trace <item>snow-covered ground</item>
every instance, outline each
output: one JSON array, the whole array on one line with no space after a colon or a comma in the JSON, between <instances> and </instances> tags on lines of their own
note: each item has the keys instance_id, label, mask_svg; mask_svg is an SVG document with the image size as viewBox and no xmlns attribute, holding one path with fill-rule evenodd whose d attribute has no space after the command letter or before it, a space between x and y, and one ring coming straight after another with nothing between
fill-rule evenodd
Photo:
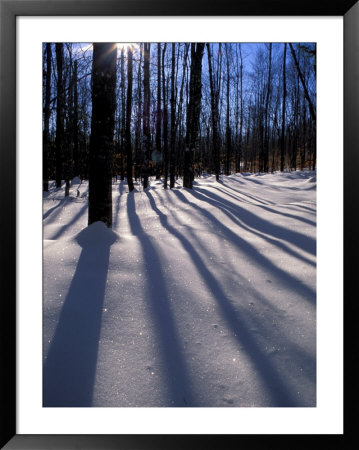
<instances>
[{"instance_id":1,"label":"snow-covered ground","mask_svg":"<svg viewBox=\"0 0 359 450\"><path fill-rule=\"evenodd\" d=\"M44 364L44 406L250 407L301 406L316 406L316 175L312 171L270 174L239 174L221 178L220 184L212 177L196 178L193 190L183 189L179 182L173 190L164 190L161 181L152 180L150 188L144 192L138 183L134 192L128 194L127 183L113 180L113 229L107 229L100 221L87 228L88 184L84 180L80 187L74 179L69 198L64 198L64 188L56 189L53 182L43 201L43 262L44 284L43 320Z\"/></svg>"}]
</instances>

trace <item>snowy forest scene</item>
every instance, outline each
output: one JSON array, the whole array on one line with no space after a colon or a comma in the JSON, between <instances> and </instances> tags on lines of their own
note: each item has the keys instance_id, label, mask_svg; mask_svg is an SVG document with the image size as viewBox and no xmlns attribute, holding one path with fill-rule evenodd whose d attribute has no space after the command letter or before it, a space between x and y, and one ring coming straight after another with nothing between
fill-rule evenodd
<instances>
[{"instance_id":1,"label":"snowy forest scene","mask_svg":"<svg viewBox=\"0 0 359 450\"><path fill-rule=\"evenodd\" d=\"M56 43L42 43L43 163L42 201L43 247L43 407L317 407L316 272L316 162L316 43L157 42L127 43Z\"/></svg>"}]
</instances>

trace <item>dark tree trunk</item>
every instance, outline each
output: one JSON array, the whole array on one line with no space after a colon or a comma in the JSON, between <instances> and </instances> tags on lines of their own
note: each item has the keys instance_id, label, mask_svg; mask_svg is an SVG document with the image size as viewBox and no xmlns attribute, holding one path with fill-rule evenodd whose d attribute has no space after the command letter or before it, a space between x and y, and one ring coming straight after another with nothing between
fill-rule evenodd
<instances>
[{"instance_id":1,"label":"dark tree trunk","mask_svg":"<svg viewBox=\"0 0 359 450\"><path fill-rule=\"evenodd\" d=\"M191 62L189 102L187 110L187 120L186 145L184 159L184 169L183 186L192 189L194 176L193 165L193 152L196 146L199 126L199 120L201 104L201 89L202 85L201 81L202 69L202 62L204 47L205 43L191 43Z\"/></svg>"},{"instance_id":2,"label":"dark tree trunk","mask_svg":"<svg viewBox=\"0 0 359 450\"><path fill-rule=\"evenodd\" d=\"M159 42L157 45L157 101L156 124L156 151L160 154L162 153L161 142L162 138L161 134L162 130L162 121L161 98L161 75L162 77L161 68L161 45ZM156 161L156 179L160 179L161 171L161 165L159 161Z\"/></svg>"},{"instance_id":3,"label":"dark tree trunk","mask_svg":"<svg viewBox=\"0 0 359 450\"><path fill-rule=\"evenodd\" d=\"M176 108L175 93L175 43L172 43L171 68L171 97L170 101L171 117L170 145L170 189L174 188L175 182L175 174L174 161L175 151L176 129L176 119L175 108Z\"/></svg>"},{"instance_id":4,"label":"dark tree trunk","mask_svg":"<svg viewBox=\"0 0 359 450\"><path fill-rule=\"evenodd\" d=\"M126 122L125 124L126 110L126 103L125 86L124 51L123 46L121 50L120 61L120 66L121 80L120 84L121 98L121 120L120 127L121 131L120 132L121 136L120 147L120 177L121 181L124 181L124 164L125 142L125 130Z\"/></svg>"},{"instance_id":5,"label":"dark tree trunk","mask_svg":"<svg viewBox=\"0 0 359 450\"><path fill-rule=\"evenodd\" d=\"M64 111L67 111L68 119L66 122L65 139L63 151L64 163L63 167L65 183L65 196L69 196L70 186L70 181L72 177L73 161L73 135L74 129L73 125L74 117L74 104L73 100L74 88L73 65L72 60L72 44L66 44L67 51L68 57L68 64L65 70L65 74L64 78L68 77L69 81L68 89L64 90L67 92L67 104ZM63 81L63 86L67 85L65 81ZM66 99L64 95L64 102ZM63 114L66 116L66 113Z\"/></svg>"},{"instance_id":6,"label":"dark tree trunk","mask_svg":"<svg viewBox=\"0 0 359 450\"><path fill-rule=\"evenodd\" d=\"M94 43L93 48L92 91L92 109L91 132L89 167L89 208L88 223L89 225L97 221L103 221L109 228L112 227L112 184L113 162L113 146L114 120L116 105L116 70L117 48L116 44L112 43Z\"/></svg>"},{"instance_id":7,"label":"dark tree trunk","mask_svg":"<svg viewBox=\"0 0 359 450\"><path fill-rule=\"evenodd\" d=\"M211 97L211 111L212 131L213 147L214 165L216 180L219 181L220 166L219 161L219 145L218 122L218 92L215 88L214 84L213 75L212 60L210 48L210 44L207 43L208 64L209 68L210 87Z\"/></svg>"},{"instance_id":8,"label":"dark tree trunk","mask_svg":"<svg viewBox=\"0 0 359 450\"><path fill-rule=\"evenodd\" d=\"M73 141L74 145L73 149L74 165L74 175L79 176L81 171L80 164L79 152L78 135L79 134L78 129L78 84L77 80L78 76L78 63L76 60L74 63L74 72L73 76L74 90L74 105L73 128Z\"/></svg>"},{"instance_id":9,"label":"dark tree trunk","mask_svg":"<svg viewBox=\"0 0 359 450\"><path fill-rule=\"evenodd\" d=\"M127 163L127 180L129 191L130 192L134 190L133 180L132 175L132 156L131 133L131 127L132 105L132 99L133 69L133 62L132 49L129 45L127 53L127 79L128 83L127 92L126 115L125 141L126 145Z\"/></svg>"},{"instance_id":10,"label":"dark tree trunk","mask_svg":"<svg viewBox=\"0 0 359 450\"><path fill-rule=\"evenodd\" d=\"M294 92L293 113L293 132L292 143L291 166L291 170L297 170L297 158L298 136L298 125L299 119L300 99L299 76L298 76L296 80L296 84Z\"/></svg>"},{"instance_id":11,"label":"dark tree trunk","mask_svg":"<svg viewBox=\"0 0 359 450\"><path fill-rule=\"evenodd\" d=\"M183 173L183 152L182 152L184 145L183 133L184 123L183 116L184 92L187 88L188 83L186 81L188 78L188 70L187 61L190 44L185 42L184 47L183 68L181 84L180 88L178 109L176 123L176 131L178 128L178 133L179 139L177 157L177 167L178 173Z\"/></svg>"},{"instance_id":12,"label":"dark tree trunk","mask_svg":"<svg viewBox=\"0 0 359 450\"><path fill-rule=\"evenodd\" d=\"M47 42L46 47L46 78L45 95L44 118L43 144L43 189L46 193L48 190L48 165L50 137L49 134L50 109L51 87L51 44Z\"/></svg>"},{"instance_id":13,"label":"dark tree trunk","mask_svg":"<svg viewBox=\"0 0 359 450\"><path fill-rule=\"evenodd\" d=\"M225 173L228 177L230 174L230 167L231 147L231 139L230 116L230 101L229 97L230 93L230 68L229 63L228 44L225 44L226 56L227 75L226 96L226 166Z\"/></svg>"},{"instance_id":14,"label":"dark tree trunk","mask_svg":"<svg viewBox=\"0 0 359 450\"><path fill-rule=\"evenodd\" d=\"M64 136L64 97L63 74L63 62L64 58L63 49L63 43L56 43L55 48L56 52L57 72L57 105L56 128L56 137L55 141L56 151L56 187L60 189L62 180L63 170L63 158Z\"/></svg>"},{"instance_id":15,"label":"dark tree trunk","mask_svg":"<svg viewBox=\"0 0 359 450\"><path fill-rule=\"evenodd\" d=\"M304 171L305 166L306 146L306 106L304 100L302 103L302 144L300 156L300 170Z\"/></svg>"},{"instance_id":16,"label":"dark tree trunk","mask_svg":"<svg viewBox=\"0 0 359 450\"><path fill-rule=\"evenodd\" d=\"M144 152L143 175L143 189L146 189L148 186L149 170L149 163L151 151L150 117L150 65L149 67L150 59L150 43L144 43L144 93L143 116L143 123L144 145Z\"/></svg>"},{"instance_id":17,"label":"dark tree trunk","mask_svg":"<svg viewBox=\"0 0 359 450\"><path fill-rule=\"evenodd\" d=\"M284 170L285 144L285 127L286 119L285 115L286 109L286 95L287 91L286 90L286 48L287 44L285 42L284 46L283 59L283 88L282 111L282 117L281 138L281 142L280 165L280 169L282 173Z\"/></svg>"},{"instance_id":18,"label":"dark tree trunk","mask_svg":"<svg viewBox=\"0 0 359 450\"><path fill-rule=\"evenodd\" d=\"M165 56L166 48L167 44L165 42L164 45L162 55L162 76L163 98L163 140L164 172L164 188L167 189L168 175L168 125L167 121L168 117L167 98L166 90L165 69L164 71L165 63Z\"/></svg>"},{"instance_id":19,"label":"dark tree trunk","mask_svg":"<svg viewBox=\"0 0 359 450\"><path fill-rule=\"evenodd\" d=\"M243 95L242 91L243 81L243 74L242 59L241 44L235 47L236 49L236 78L235 101L235 140L236 144L235 151L235 171L236 173L240 172L241 168L242 151L243 117ZM238 53L238 48L239 50L239 56Z\"/></svg>"},{"instance_id":20,"label":"dark tree trunk","mask_svg":"<svg viewBox=\"0 0 359 450\"><path fill-rule=\"evenodd\" d=\"M243 114L244 110L243 89L243 60L242 55L241 46L239 46L240 60L240 109L241 107L240 116L239 137L239 142L238 161L238 165L239 173L241 170L242 148L243 134Z\"/></svg>"},{"instance_id":21,"label":"dark tree trunk","mask_svg":"<svg viewBox=\"0 0 359 450\"><path fill-rule=\"evenodd\" d=\"M135 142L136 162L135 160L136 168L136 176L139 177L140 175L139 171L142 161L142 141L141 137L142 115L142 56L143 52L142 50L142 46L140 43L139 53L139 57L137 77L137 90L138 94L137 101L137 113L135 129Z\"/></svg>"},{"instance_id":22,"label":"dark tree trunk","mask_svg":"<svg viewBox=\"0 0 359 450\"><path fill-rule=\"evenodd\" d=\"M267 88L266 93L265 112L264 135L264 149L263 156L264 154L263 168L264 172L268 172L269 170L269 112L269 102L271 94L271 78L272 56L272 43L269 44L268 65L268 71Z\"/></svg>"}]
</instances>

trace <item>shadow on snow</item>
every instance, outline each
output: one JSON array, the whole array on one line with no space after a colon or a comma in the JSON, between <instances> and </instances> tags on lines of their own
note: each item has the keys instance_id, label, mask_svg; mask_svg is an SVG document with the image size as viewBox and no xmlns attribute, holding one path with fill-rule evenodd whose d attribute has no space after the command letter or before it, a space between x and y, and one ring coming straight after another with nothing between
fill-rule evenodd
<instances>
[{"instance_id":1,"label":"shadow on snow","mask_svg":"<svg viewBox=\"0 0 359 450\"><path fill-rule=\"evenodd\" d=\"M285 381L275 366L267 357L253 337L244 320L241 320L237 312L228 299L221 287L189 240L172 226L170 226L166 215L159 210L151 193L146 190L146 194L154 211L158 214L162 226L166 229L179 240L191 259L208 288L212 293L222 313L223 317L227 322L240 344L244 349L258 370L258 374L265 385L267 392L271 399L271 406L291 407L296 406L301 406L300 401L295 397L287 386ZM176 194L183 199L186 199L180 191L176 191Z\"/></svg>"},{"instance_id":2,"label":"shadow on snow","mask_svg":"<svg viewBox=\"0 0 359 450\"><path fill-rule=\"evenodd\" d=\"M167 368L167 385L169 392L168 406L180 407L193 406L198 406L193 393L185 361L182 354L175 322L169 304L169 297L166 285L166 279L162 267L162 262L154 246L144 230L137 215L134 198L135 191L128 194L127 212L132 234L140 236L139 240L142 246L144 259L148 274L148 280L147 293L154 326L154 329L157 330L164 360L164 364Z\"/></svg>"},{"instance_id":3,"label":"shadow on snow","mask_svg":"<svg viewBox=\"0 0 359 450\"><path fill-rule=\"evenodd\" d=\"M77 240L82 248L81 254L66 298L61 313L43 369L43 407L85 407L92 406L92 402L103 306L109 261L110 247L116 239L116 234L107 228L98 242L91 238L91 228L87 227L77 235Z\"/></svg>"}]
</instances>

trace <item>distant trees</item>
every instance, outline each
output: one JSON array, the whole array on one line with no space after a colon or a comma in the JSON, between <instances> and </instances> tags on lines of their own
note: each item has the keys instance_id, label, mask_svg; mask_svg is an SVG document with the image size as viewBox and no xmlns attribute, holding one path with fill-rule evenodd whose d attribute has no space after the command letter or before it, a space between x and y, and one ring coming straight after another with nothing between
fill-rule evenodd
<instances>
[{"instance_id":1,"label":"distant trees","mask_svg":"<svg viewBox=\"0 0 359 450\"><path fill-rule=\"evenodd\" d=\"M89 160L89 207L88 224L98 221L103 221L108 227L112 227L112 186L113 164L113 151L114 121L116 105L116 69L117 47L115 43L93 43L92 89L92 110L90 151Z\"/></svg>"},{"instance_id":2,"label":"distant trees","mask_svg":"<svg viewBox=\"0 0 359 450\"><path fill-rule=\"evenodd\" d=\"M316 49L314 44L269 43L263 44L219 43L152 43L153 53L149 42L122 46L115 70L117 99L115 106L113 161L113 174L127 180L131 191L135 186L130 179L142 177L143 189L148 188L150 175L162 178L164 187L174 188L176 177L182 177L184 186L191 188L195 177L205 172L214 175L218 181L220 176L242 171L265 172L316 168ZM94 50L91 44L44 44L43 123L43 186L46 191L48 179L55 179L58 187L65 178L66 184L65 194L69 192L70 178L74 175L89 178L91 132L93 83L91 79Z\"/></svg>"}]
</instances>

